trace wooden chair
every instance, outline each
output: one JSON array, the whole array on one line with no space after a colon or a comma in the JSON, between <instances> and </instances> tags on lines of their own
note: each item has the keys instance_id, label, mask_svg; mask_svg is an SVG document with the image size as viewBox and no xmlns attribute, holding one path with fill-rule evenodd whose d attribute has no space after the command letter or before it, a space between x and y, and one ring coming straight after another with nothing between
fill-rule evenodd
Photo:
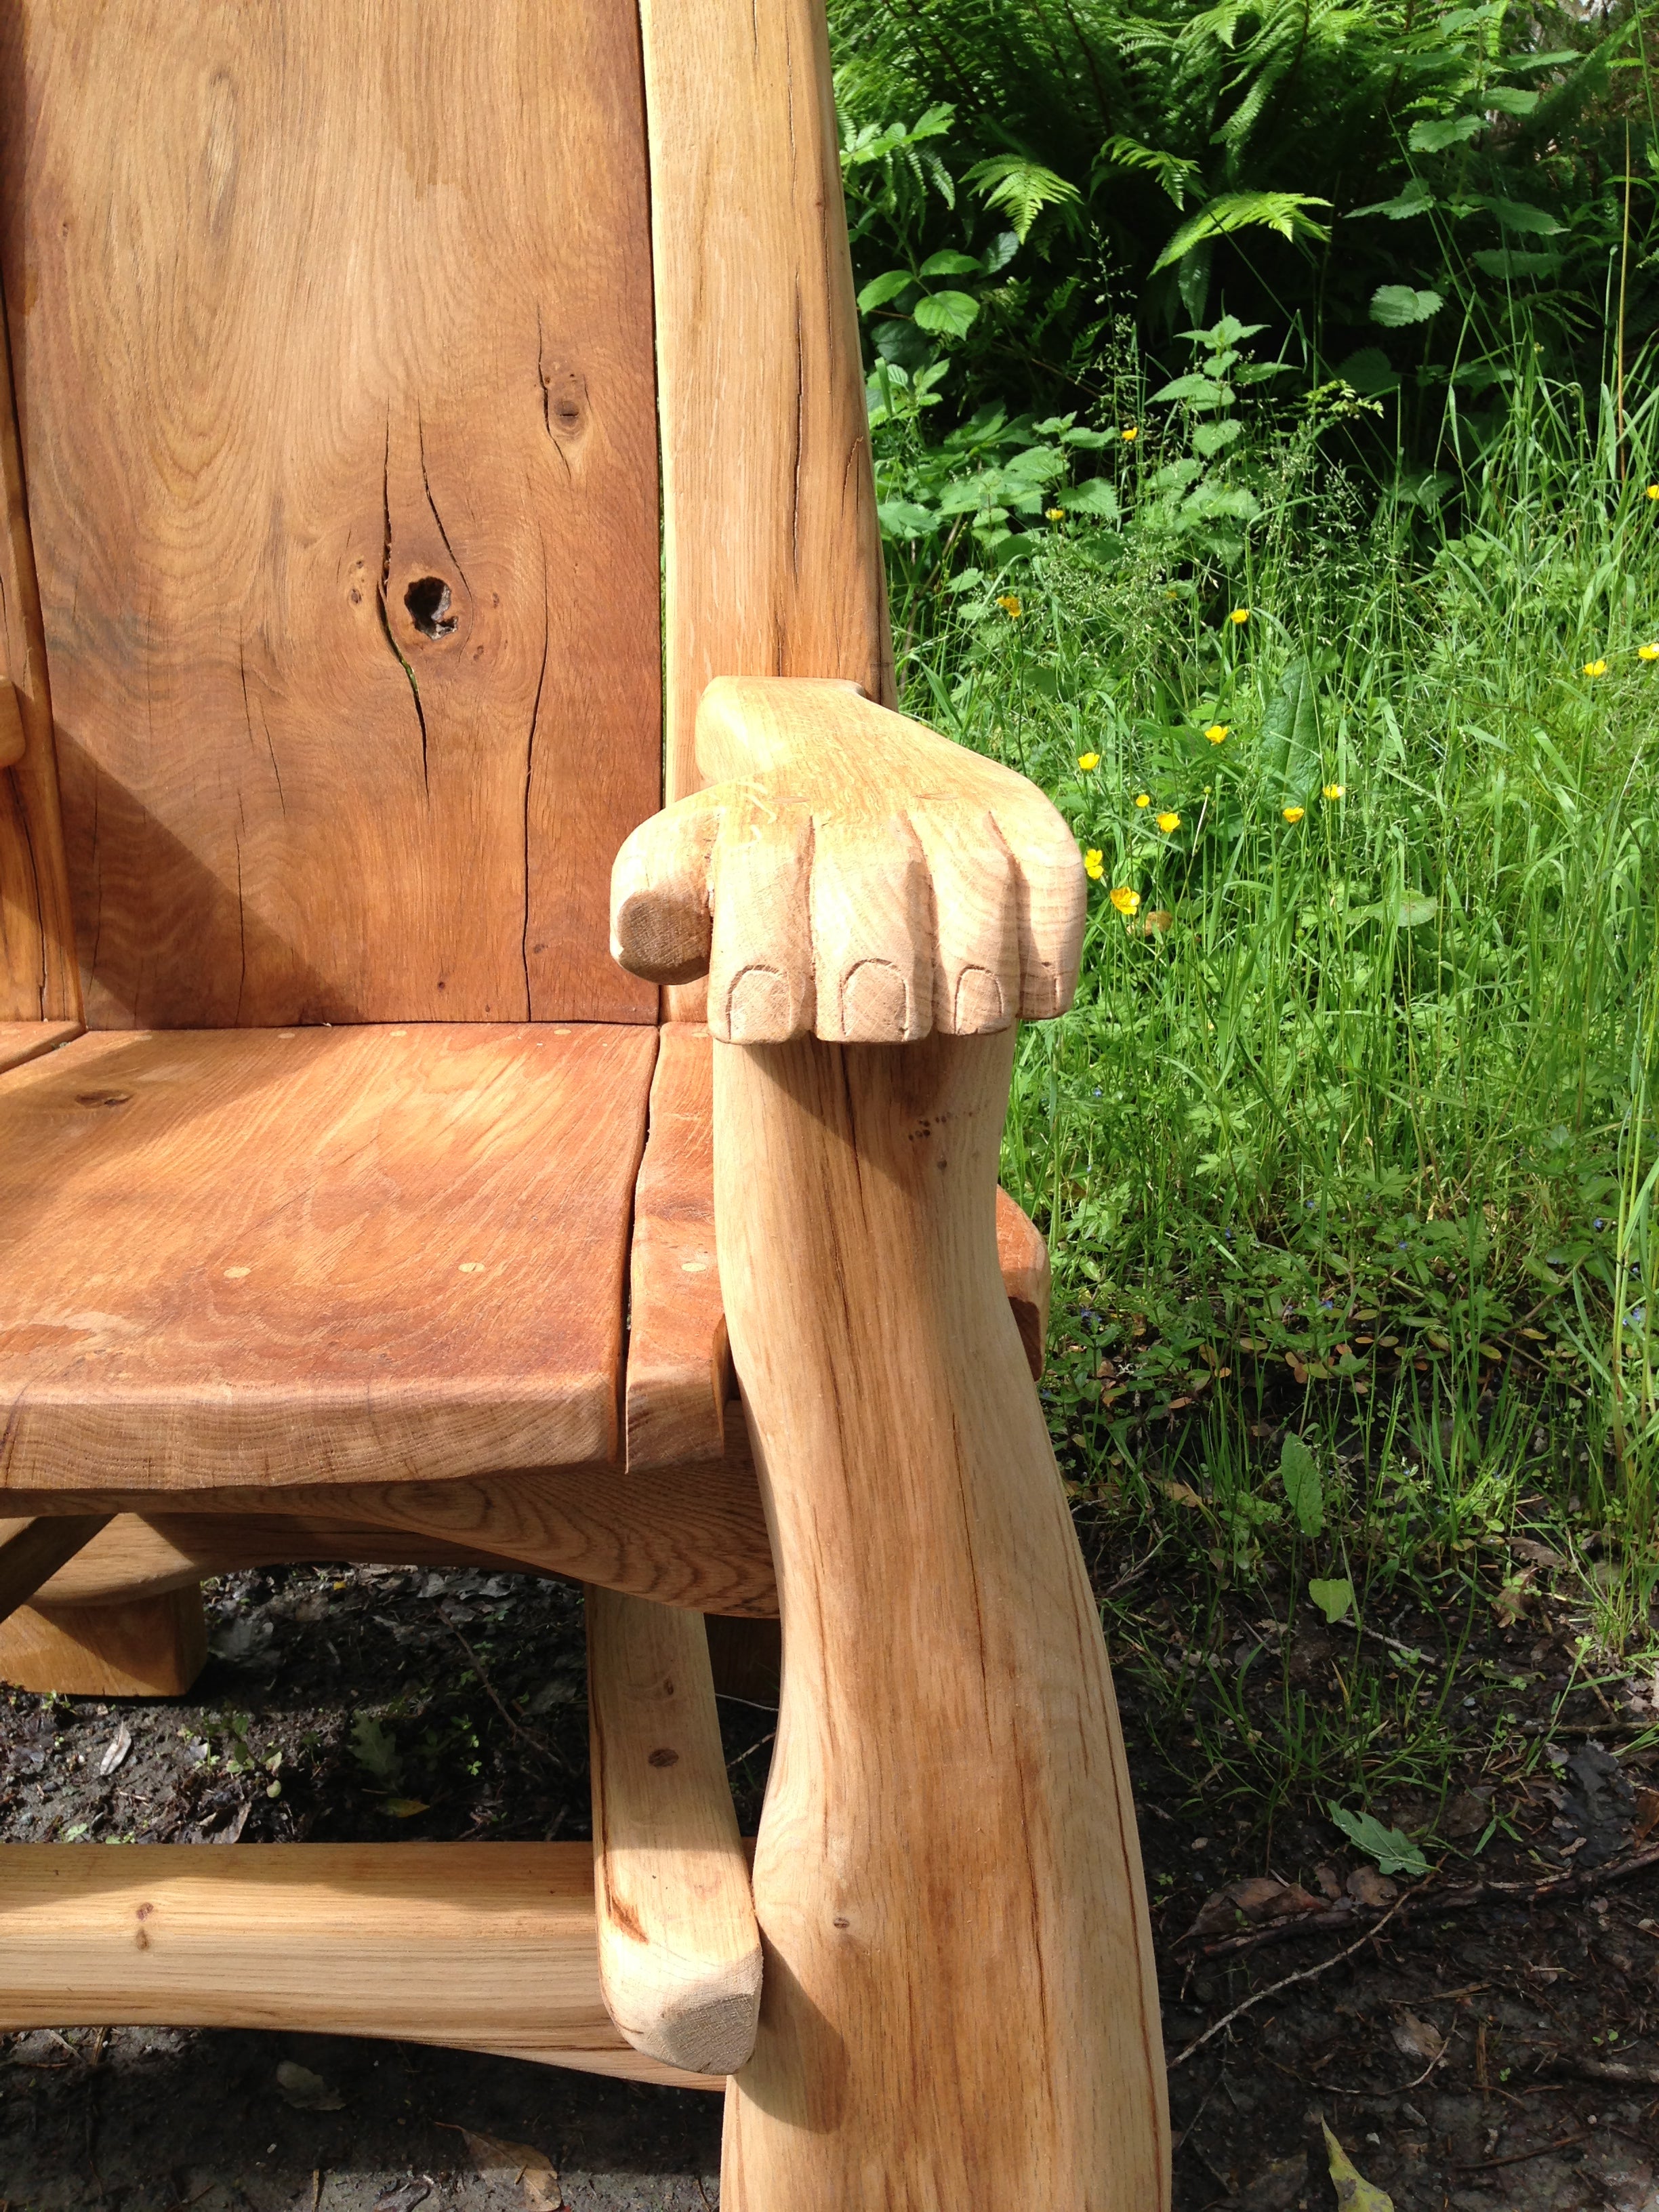
<instances>
[{"instance_id":1,"label":"wooden chair","mask_svg":"<svg viewBox=\"0 0 1659 2212\"><path fill-rule=\"evenodd\" d=\"M201 1576L273 1559L483 1560L589 1584L595 1845L10 1847L0 1864L0 2024L240 2023L419 2038L641 2078L726 2083L726 2212L1002 2205L1156 2212L1169 2184L1157 2001L1132 1810L1103 1646L1020 1338L1040 1340L1045 1269L1028 1224L994 1192L1016 1018L1058 1016L1073 991L1085 890L1073 842L1039 793L897 714L819 0L7 0L0 117L0 258L15 399L3 405L0 777L0 1396L5 1675L37 1687L177 1692L202 1662ZM781 1612L786 1663L776 1755L750 1881L724 1780L702 1618Z\"/></svg>"}]
</instances>

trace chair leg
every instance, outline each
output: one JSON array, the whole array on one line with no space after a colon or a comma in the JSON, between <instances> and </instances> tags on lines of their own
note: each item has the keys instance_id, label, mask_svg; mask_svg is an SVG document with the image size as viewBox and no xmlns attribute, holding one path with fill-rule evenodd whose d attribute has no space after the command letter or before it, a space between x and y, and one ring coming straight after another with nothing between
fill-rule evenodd
<instances>
[{"instance_id":1,"label":"chair leg","mask_svg":"<svg viewBox=\"0 0 1659 2212\"><path fill-rule=\"evenodd\" d=\"M940 2212L963 2204L1042 2206L1046 2212L1154 2212L1169 2203L1169 2134L1156 1984L1133 1808L1103 1642L1036 1397L997 1266L994 1192L1013 1044L1011 1035L897 1047L715 1046L714 1123L719 1266L779 1571L784 1659L781 1722L753 1875L766 1961L757 2051L727 2092L723 2212Z\"/></svg>"},{"instance_id":2,"label":"chair leg","mask_svg":"<svg viewBox=\"0 0 1659 2212\"><path fill-rule=\"evenodd\" d=\"M0 1624L0 1680L29 1691L82 1696L174 1697L186 1693L204 1665L207 1655L206 1628L200 1585L192 1583L158 1596L82 1607L23 1605Z\"/></svg>"}]
</instances>

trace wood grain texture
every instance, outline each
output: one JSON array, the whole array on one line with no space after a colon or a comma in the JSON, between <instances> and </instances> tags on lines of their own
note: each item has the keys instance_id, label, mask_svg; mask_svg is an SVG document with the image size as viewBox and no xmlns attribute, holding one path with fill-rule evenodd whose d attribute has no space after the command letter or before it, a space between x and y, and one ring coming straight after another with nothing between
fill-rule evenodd
<instances>
[{"instance_id":1,"label":"wood grain texture","mask_svg":"<svg viewBox=\"0 0 1659 2212\"><path fill-rule=\"evenodd\" d=\"M656 1032L638 1026L421 1026L409 1028L91 1034L0 1079L0 1486L167 1492L219 1485L434 1479L610 1459L617 1451L629 1202L640 1156Z\"/></svg>"},{"instance_id":2,"label":"wood grain texture","mask_svg":"<svg viewBox=\"0 0 1659 2212\"><path fill-rule=\"evenodd\" d=\"M635 971L673 984L708 968L709 1030L720 1042L779 1042L805 1035L860 1044L915 1042L934 1031L972 1036L1064 1012L1076 988L1087 890L1080 853L1053 803L1028 780L833 681L719 678L705 690L697 714L697 763L711 783L636 829L621 849L612 873L611 941L615 957Z\"/></svg>"},{"instance_id":3,"label":"wood grain texture","mask_svg":"<svg viewBox=\"0 0 1659 2212\"><path fill-rule=\"evenodd\" d=\"M628 0L554 9L525 0L464 12L436 0L306 0L252 10L230 1L33 0L7 11L0 54L0 247L57 720L71 880L94 1026L553 1018L651 1021L656 1000L605 957L605 879L617 843L660 795L659 547L647 197L637 18Z\"/></svg>"},{"instance_id":4,"label":"wood grain texture","mask_svg":"<svg viewBox=\"0 0 1659 2212\"><path fill-rule=\"evenodd\" d=\"M186 1694L207 1661L206 1623L199 1584L193 1581L180 1587L115 1604L72 1607L26 1605L0 1625L0 1680L39 1694L100 1697L174 1697ZM6 1862L0 1857L0 1884Z\"/></svg>"},{"instance_id":5,"label":"wood grain texture","mask_svg":"<svg viewBox=\"0 0 1659 2212\"><path fill-rule=\"evenodd\" d=\"M58 781L52 713L37 579L23 483L9 345L0 342L0 634L22 744L9 774L0 774L0 1022L78 1021L82 1012Z\"/></svg>"},{"instance_id":6,"label":"wood grain texture","mask_svg":"<svg viewBox=\"0 0 1659 2212\"><path fill-rule=\"evenodd\" d=\"M730 1327L777 1556L785 1661L779 1731L753 1872L767 1962L757 2050L728 2102L721 2201L727 2212L837 2212L854 2203L906 2212L967 2203L1066 2206L1067 2212L1153 2212L1168 2203L1170 2154L1156 1984L1129 1784L1098 1619L997 1263L993 1192L1014 1042L1011 1033L872 1050L820 1044L716 1048L714 1120L720 1257Z\"/></svg>"},{"instance_id":7,"label":"wood grain texture","mask_svg":"<svg viewBox=\"0 0 1659 2212\"><path fill-rule=\"evenodd\" d=\"M763 1969L748 1869L729 1788L705 1634L700 1617L592 1587L586 1592L596 1913L601 1986L611 2016L634 2047L695 2073L729 2075L746 2062L753 2048Z\"/></svg>"},{"instance_id":8,"label":"wood grain texture","mask_svg":"<svg viewBox=\"0 0 1659 2212\"><path fill-rule=\"evenodd\" d=\"M599 1986L589 1844L461 1844L7 1847L0 1892L0 2032L34 2026L119 2024L259 2027L450 2043L640 2076L639 2068L607 2060L624 2045L605 2012Z\"/></svg>"},{"instance_id":9,"label":"wood grain texture","mask_svg":"<svg viewBox=\"0 0 1659 2212\"><path fill-rule=\"evenodd\" d=\"M15 1022L0 1022L0 1073L44 1055L82 1034L79 1021L21 1020Z\"/></svg>"},{"instance_id":10,"label":"wood grain texture","mask_svg":"<svg viewBox=\"0 0 1659 2212\"><path fill-rule=\"evenodd\" d=\"M719 1458L726 1449L726 1406L733 1387L715 1249L713 1182L711 1043L704 1025L671 1022L663 1027L651 1096L648 1135L635 1197L625 1406L627 1457L630 1468Z\"/></svg>"},{"instance_id":11,"label":"wood grain texture","mask_svg":"<svg viewBox=\"0 0 1659 2212\"><path fill-rule=\"evenodd\" d=\"M999 1268L1033 1379L1040 1380L1043 1370L1051 1291L1051 1268L1047 1241L1005 1189L997 1190L995 1222Z\"/></svg>"},{"instance_id":12,"label":"wood grain texture","mask_svg":"<svg viewBox=\"0 0 1659 2212\"><path fill-rule=\"evenodd\" d=\"M0 1529L0 1622L33 1596L53 1575L107 1526L110 1516L95 1515L40 1516L11 1522Z\"/></svg>"},{"instance_id":13,"label":"wood grain texture","mask_svg":"<svg viewBox=\"0 0 1659 2212\"><path fill-rule=\"evenodd\" d=\"M21 1493L5 1501L20 1508L108 1510L118 1517L40 1592L47 1603L94 1607L159 1594L223 1571L286 1562L349 1560L385 1565L465 1565L562 1575L702 1613L769 1620L778 1610L771 1553L744 1425L734 1420L725 1459L637 1472L601 1463L497 1478L375 1485L258 1486L191 1492L189 1512L155 1511L155 1498L97 1492Z\"/></svg>"}]
</instances>

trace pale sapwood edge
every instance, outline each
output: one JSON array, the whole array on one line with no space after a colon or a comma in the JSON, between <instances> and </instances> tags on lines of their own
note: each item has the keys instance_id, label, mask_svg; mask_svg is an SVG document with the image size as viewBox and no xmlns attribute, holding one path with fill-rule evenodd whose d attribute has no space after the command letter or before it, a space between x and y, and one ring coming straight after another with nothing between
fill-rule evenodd
<instances>
[{"instance_id":1,"label":"pale sapwood edge","mask_svg":"<svg viewBox=\"0 0 1659 2212\"><path fill-rule=\"evenodd\" d=\"M1066 1012L1076 988L1088 889L1076 842L1051 801L1024 777L870 700L856 685L812 678L719 678L705 690L697 714L696 762L710 785L638 827L621 848L611 873L611 951L625 969L662 984L709 975L708 1027L722 1042L777 1043L811 1034L830 1042L910 1043L933 1032L978 1036Z\"/></svg>"},{"instance_id":2,"label":"pale sapwood edge","mask_svg":"<svg viewBox=\"0 0 1659 2212\"><path fill-rule=\"evenodd\" d=\"M726 1777L706 1635L699 1616L591 1586L586 1590L596 1914L601 1987L611 2018L635 2050L695 2074L732 2074L746 2062L754 2046L761 1994L762 1956L749 1871Z\"/></svg>"}]
</instances>

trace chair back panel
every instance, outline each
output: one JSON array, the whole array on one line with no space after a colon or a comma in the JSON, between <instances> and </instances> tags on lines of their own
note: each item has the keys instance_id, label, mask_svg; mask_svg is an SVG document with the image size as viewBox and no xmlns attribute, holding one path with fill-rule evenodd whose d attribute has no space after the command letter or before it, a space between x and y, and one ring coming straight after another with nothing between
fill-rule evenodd
<instances>
[{"instance_id":1,"label":"chair back panel","mask_svg":"<svg viewBox=\"0 0 1659 2212\"><path fill-rule=\"evenodd\" d=\"M5 0L0 48L0 254L56 730L70 879L90 1024L103 1027L537 1018L652 1020L656 997L610 961L605 921L609 864L623 836L660 803L659 584L650 252L638 21L634 0L498 0L465 9L447 0Z\"/></svg>"}]
</instances>

